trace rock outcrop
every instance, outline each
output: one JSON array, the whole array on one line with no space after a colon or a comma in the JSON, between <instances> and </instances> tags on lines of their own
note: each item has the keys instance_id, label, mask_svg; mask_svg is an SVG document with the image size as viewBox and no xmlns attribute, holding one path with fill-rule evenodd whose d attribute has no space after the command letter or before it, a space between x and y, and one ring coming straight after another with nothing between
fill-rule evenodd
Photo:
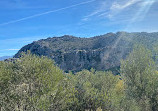
<instances>
[{"instance_id":1,"label":"rock outcrop","mask_svg":"<svg viewBox=\"0 0 158 111\"><path fill-rule=\"evenodd\" d=\"M29 50L34 54L41 56L46 56L54 60L57 65L62 69L67 72L68 71L72 71L74 72L79 71L85 69L89 69L93 68L97 70L106 70L121 66L120 65L120 60L126 58L131 51L134 44L143 44L148 47L152 48L154 43L155 45L158 41L158 33L144 33L146 32L138 33L116 32L118 33L109 33L104 35L88 38L83 38L66 35L61 37L54 37L40 40L32 43L23 47L14 57L16 58L20 56L21 52L25 52Z\"/></svg>"}]
</instances>

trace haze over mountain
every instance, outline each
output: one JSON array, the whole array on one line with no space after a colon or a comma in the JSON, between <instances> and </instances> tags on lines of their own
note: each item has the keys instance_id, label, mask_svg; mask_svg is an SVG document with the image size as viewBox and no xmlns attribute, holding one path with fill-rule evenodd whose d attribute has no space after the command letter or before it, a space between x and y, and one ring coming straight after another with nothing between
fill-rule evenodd
<instances>
[{"instance_id":1,"label":"haze over mountain","mask_svg":"<svg viewBox=\"0 0 158 111\"><path fill-rule=\"evenodd\" d=\"M27 45L20 49L20 50L15 56L15 57L19 57L21 52L25 52L29 50L34 54L41 56L46 56L54 60L56 64L60 66L60 68L67 72L68 71L72 71L74 72L79 71L83 69L89 69L93 68L97 70L106 70L119 67L120 65L120 61L121 59L125 59L126 57L131 51L135 43L136 44L141 44L145 46L150 49L152 49L154 45L158 42L158 34L157 32L153 33L148 33L144 32L136 33L120 32L116 32L118 33L109 33L102 35L89 38L83 38L66 35L59 37L55 37L44 39L39 40Z\"/></svg>"},{"instance_id":2,"label":"haze over mountain","mask_svg":"<svg viewBox=\"0 0 158 111\"><path fill-rule=\"evenodd\" d=\"M1 58L0 56L0 61L7 59L12 58L12 56L2 56Z\"/></svg>"}]
</instances>

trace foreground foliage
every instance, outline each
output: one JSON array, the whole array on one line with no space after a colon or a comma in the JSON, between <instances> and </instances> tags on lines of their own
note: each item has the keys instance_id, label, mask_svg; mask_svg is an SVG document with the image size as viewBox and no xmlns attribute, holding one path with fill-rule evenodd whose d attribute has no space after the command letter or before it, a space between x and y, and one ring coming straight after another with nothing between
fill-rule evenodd
<instances>
[{"instance_id":1,"label":"foreground foliage","mask_svg":"<svg viewBox=\"0 0 158 111\"><path fill-rule=\"evenodd\" d=\"M124 82L125 82L126 88L125 93L126 91L126 96L130 99L134 100L140 108L141 111L157 111L158 107L158 74L156 70L156 65L152 58L153 58L151 52L143 47L137 47L136 50L133 51L126 60L122 62L121 68Z\"/></svg>"},{"instance_id":2,"label":"foreground foliage","mask_svg":"<svg viewBox=\"0 0 158 111\"><path fill-rule=\"evenodd\" d=\"M96 71L93 69L89 70L84 70L75 74L69 73L65 73L56 66L52 60L45 57L40 57L30 54L23 54L18 60L4 62L0 61L0 111L86 111L84 110L91 111L156 111L158 108L158 73L156 64L153 59L152 55L150 51L142 47L136 47L126 60L121 62L121 76L115 76L110 72Z\"/></svg>"}]
</instances>

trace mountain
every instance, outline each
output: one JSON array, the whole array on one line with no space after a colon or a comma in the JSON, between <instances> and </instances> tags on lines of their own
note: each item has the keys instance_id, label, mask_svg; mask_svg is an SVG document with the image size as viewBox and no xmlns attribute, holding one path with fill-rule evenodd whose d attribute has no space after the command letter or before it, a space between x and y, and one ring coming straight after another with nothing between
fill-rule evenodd
<instances>
[{"instance_id":1,"label":"mountain","mask_svg":"<svg viewBox=\"0 0 158 111\"><path fill-rule=\"evenodd\" d=\"M16 58L20 57L21 52L25 52L29 50L34 54L41 56L46 56L54 60L57 65L62 69L67 72L67 71L71 71L74 72L79 71L83 69L89 69L93 68L97 70L106 70L110 69L115 70L116 68L117 70L120 65L120 61L121 59L125 59L131 51L133 47L134 44L142 44L147 47L152 49L154 45L158 43L158 33L156 32L153 33L141 32L130 33L126 32L118 32L116 33L109 33L102 35L88 38L84 38L76 37L68 35L65 35L61 37L55 37L44 39L39 40L25 46L20 49L18 53L14 56Z\"/></svg>"},{"instance_id":2,"label":"mountain","mask_svg":"<svg viewBox=\"0 0 158 111\"><path fill-rule=\"evenodd\" d=\"M2 61L6 59L12 58L12 56L2 56L1 58L0 56L0 61Z\"/></svg>"}]
</instances>

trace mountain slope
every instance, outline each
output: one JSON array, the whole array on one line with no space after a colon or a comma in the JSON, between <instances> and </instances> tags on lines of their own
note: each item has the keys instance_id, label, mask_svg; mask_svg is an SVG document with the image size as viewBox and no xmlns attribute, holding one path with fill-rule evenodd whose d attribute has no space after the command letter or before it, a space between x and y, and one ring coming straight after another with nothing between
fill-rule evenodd
<instances>
[{"instance_id":1,"label":"mountain slope","mask_svg":"<svg viewBox=\"0 0 158 111\"><path fill-rule=\"evenodd\" d=\"M144 32L138 33L116 32L118 33L110 33L103 35L98 36L89 38L83 38L66 35L61 37L56 37L44 39L37 41L27 45L20 49L20 51L13 57L19 57L21 52L25 52L29 50L34 54L41 56L46 56L54 60L58 66L59 65L64 71L75 71L73 72L79 71L83 69L89 69L94 68L97 70L107 70L112 68L119 67L120 63L120 60L126 58L126 57L131 51L134 44L143 44L149 48L152 48L154 44L158 43L158 33L148 33Z\"/></svg>"}]
</instances>

